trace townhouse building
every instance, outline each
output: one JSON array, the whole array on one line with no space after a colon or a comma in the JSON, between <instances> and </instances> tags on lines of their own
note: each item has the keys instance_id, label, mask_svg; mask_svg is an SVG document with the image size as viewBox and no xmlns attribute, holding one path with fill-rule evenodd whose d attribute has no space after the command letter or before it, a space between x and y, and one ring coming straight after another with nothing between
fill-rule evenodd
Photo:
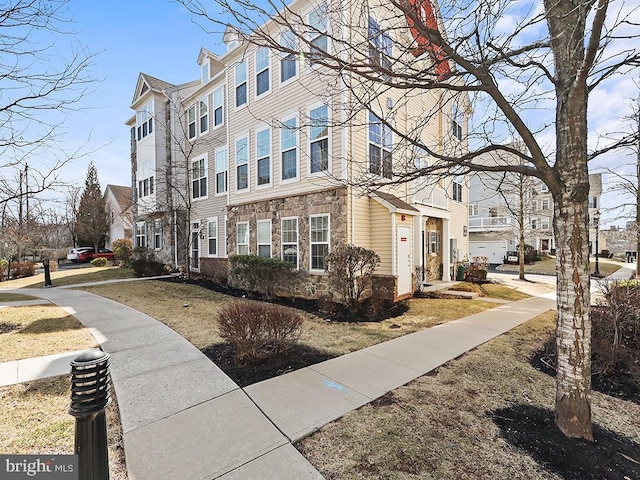
<instances>
[{"instance_id":1,"label":"townhouse building","mask_svg":"<svg viewBox=\"0 0 640 480\"><path fill-rule=\"evenodd\" d=\"M547 187L541 180L531 177L522 177L516 174L500 174L485 172L474 172L469 179L469 244L470 256L486 256L492 264L502 263L508 251L518 251L521 223L523 223L526 244L543 254L555 253L555 240L553 230L553 215L554 205L552 196ZM589 231L590 253L595 255L596 219L602 193L602 185L601 174L590 174L589 209L590 226ZM604 238L598 232L600 249L604 248ZM484 162L491 162L491 158L486 158Z\"/></svg>"},{"instance_id":2,"label":"townhouse building","mask_svg":"<svg viewBox=\"0 0 640 480\"><path fill-rule=\"evenodd\" d=\"M109 222L108 229L105 240L105 247L111 249L114 241L120 239L132 239L132 214L131 210L132 206L132 194L131 187L127 186L113 185L108 184L103 195L107 209Z\"/></svg>"},{"instance_id":3,"label":"townhouse building","mask_svg":"<svg viewBox=\"0 0 640 480\"><path fill-rule=\"evenodd\" d=\"M214 276L226 269L229 254L251 254L279 258L305 273L295 294L311 298L328 292L324 256L338 244L354 244L374 250L382 259L374 280L374 288L384 289L396 299L412 294L418 282L452 278L455 264L469 253L467 232L468 192L465 176L423 177L401 183L393 182L394 174L409 165L425 166L436 160L401 138L416 129L416 123L427 111L436 112L421 127L420 140L434 152L445 153L466 151L467 99L441 90L407 95L407 89L382 88L366 90L351 73L332 70L308 52L310 47L337 54L341 38L363 44L357 61L387 66L395 47L413 42L409 27L397 27L398 18L381 5L369 9L367 14L340 11L327 3L300 0L289 5L291 14L313 27L303 41L292 32L289 22L268 21L260 30L260 41L229 28L223 38L227 51L218 54L201 48L197 61L201 79L177 86L140 73L131 107L137 113L128 120L132 136L132 173L136 201L135 244L155 250L165 261L173 261L203 275ZM263 39L269 39L285 49L275 48ZM423 61L418 54L411 61Z\"/></svg>"}]
</instances>

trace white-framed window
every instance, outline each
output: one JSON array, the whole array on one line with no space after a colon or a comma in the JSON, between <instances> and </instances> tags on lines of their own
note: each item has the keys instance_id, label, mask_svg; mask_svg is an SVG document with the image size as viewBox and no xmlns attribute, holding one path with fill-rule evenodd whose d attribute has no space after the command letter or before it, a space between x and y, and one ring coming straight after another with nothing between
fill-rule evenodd
<instances>
[{"instance_id":1,"label":"white-framed window","mask_svg":"<svg viewBox=\"0 0 640 480\"><path fill-rule=\"evenodd\" d=\"M538 226L538 219L536 218L532 218L530 222L531 224L531 229L533 230L537 230Z\"/></svg>"},{"instance_id":2,"label":"white-framed window","mask_svg":"<svg viewBox=\"0 0 640 480\"><path fill-rule=\"evenodd\" d=\"M143 220L142 222L136 222L135 227L135 246L141 248L147 248L146 233L146 224Z\"/></svg>"},{"instance_id":3,"label":"white-framed window","mask_svg":"<svg viewBox=\"0 0 640 480\"><path fill-rule=\"evenodd\" d=\"M258 256L265 257L271 257L271 220L258 220L257 223L257 250Z\"/></svg>"},{"instance_id":4,"label":"white-framed window","mask_svg":"<svg viewBox=\"0 0 640 480\"><path fill-rule=\"evenodd\" d=\"M268 127L264 129L256 132L256 158L257 184L258 186L265 185L269 185L271 182L271 129Z\"/></svg>"},{"instance_id":5,"label":"white-framed window","mask_svg":"<svg viewBox=\"0 0 640 480\"><path fill-rule=\"evenodd\" d=\"M314 215L310 216L310 266L311 270L325 270L325 262L324 257L329 253L330 229L330 221L328 213L323 215Z\"/></svg>"},{"instance_id":6,"label":"white-framed window","mask_svg":"<svg viewBox=\"0 0 640 480\"><path fill-rule=\"evenodd\" d=\"M204 157L197 159L192 162L191 174L192 180L192 199L207 198L207 175L208 167L206 154Z\"/></svg>"},{"instance_id":7,"label":"white-framed window","mask_svg":"<svg viewBox=\"0 0 640 480\"><path fill-rule=\"evenodd\" d=\"M311 62L313 63L313 57L323 55L315 52L329 52L328 35L328 11L326 3L322 3L309 14L307 23L309 27L310 57Z\"/></svg>"},{"instance_id":8,"label":"white-framed window","mask_svg":"<svg viewBox=\"0 0 640 480\"><path fill-rule=\"evenodd\" d=\"M294 217L295 218L283 218L281 221L281 259L292 264L297 270L298 266L298 218Z\"/></svg>"},{"instance_id":9,"label":"white-framed window","mask_svg":"<svg viewBox=\"0 0 640 480\"><path fill-rule=\"evenodd\" d=\"M540 191L543 192L547 192L549 191L548 187L545 183L541 183L540 187Z\"/></svg>"},{"instance_id":10,"label":"white-framed window","mask_svg":"<svg viewBox=\"0 0 640 480\"><path fill-rule=\"evenodd\" d=\"M476 203L472 204L471 203L468 207L469 211L469 216L478 216L479 214L479 205Z\"/></svg>"},{"instance_id":11,"label":"white-framed window","mask_svg":"<svg viewBox=\"0 0 640 480\"><path fill-rule=\"evenodd\" d=\"M201 78L202 84L203 84L207 83L210 79L210 62L207 58L205 60L201 67Z\"/></svg>"},{"instance_id":12,"label":"white-framed window","mask_svg":"<svg viewBox=\"0 0 640 480\"><path fill-rule=\"evenodd\" d=\"M428 231L428 254L440 254L440 233L437 231Z\"/></svg>"},{"instance_id":13,"label":"white-framed window","mask_svg":"<svg viewBox=\"0 0 640 480\"><path fill-rule=\"evenodd\" d=\"M202 134L208 132L209 128L208 95L199 100L199 133Z\"/></svg>"},{"instance_id":14,"label":"white-framed window","mask_svg":"<svg viewBox=\"0 0 640 480\"><path fill-rule=\"evenodd\" d=\"M223 124L224 120L223 103L224 99L223 92L223 86L214 91L213 96L213 123L214 127L216 127Z\"/></svg>"},{"instance_id":15,"label":"white-framed window","mask_svg":"<svg viewBox=\"0 0 640 480\"><path fill-rule=\"evenodd\" d=\"M216 149L215 154L216 188L216 194L222 194L227 192L228 186L227 187L228 179L227 181L228 173L228 163L227 150L226 146Z\"/></svg>"},{"instance_id":16,"label":"white-framed window","mask_svg":"<svg viewBox=\"0 0 640 480\"><path fill-rule=\"evenodd\" d=\"M280 34L280 45L284 48L292 52L284 52L281 54L280 65L280 82L285 83L290 80L295 78L297 75L297 61L298 55L295 53L297 48L295 34L291 31L285 31Z\"/></svg>"},{"instance_id":17,"label":"white-framed window","mask_svg":"<svg viewBox=\"0 0 640 480\"><path fill-rule=\"evenodd\" d=\"M550 225L549 218L542 218L541 221L541 229L544 230L548 230L550 229Z\"/></svg>"},{"instance_id":18,"label":"white-framed window","mask_svg":"<svg viewBox=\"0 0 640 480\"><path fill-rule=\"evenodd\" d=\"M248 222L239 222L236 226L237 248L237 253L240 255L249 255L249 226Z\"/></svg>"},{"instance_id":19,"label":"white-framed window","mask_svg":"<svg viewBox=\"0 0 640 480\"><path fill-rule=\"evenodd\" d=\"M236 190L244 190L249 188L248 151L248 137L243 137L236 140L235 145L236 173Z\"/></svg>"},{"instance_id":20,"label":"white-framed window","mask_svg":"<svg viewBox=\"0 0 640 480\"><path fill-rule=\"evenodd\" d=\"M298 118L295 116L283 120L280 131L281 135L280 141L281 157L281 179L284 181L298 179Z\"/></svg>"},{"instance_id":21,"label":"white-framed window","mask_svg":"<svg viewBox=\"0 0 640 480\"><path fill-rule=\"evenodd\" d=\"M153 225L153 249L162 249L162 221L159 219L155 219Z\"/></svg>"},{"instance_id":22,"label":"white-framed window","mask_svg":"<svg viewBox=\"0 0 640 480\"><path fill-rule=\"evenodd\" d=\"M234 70L235 82L235 102L236 108L240 107L247 104L247 76L248 78L247 69L247 61L246 59L241 62L235 66Z\"/></svg>"},{"instance_id":23,"label":"white-framed window","mask_svg":"<svg viewBox=\"0 0 640 480\"><path fill-rule=\"evenodd\" d=\"M199 222L191 223L191 240L190 251L191 263L190 268L195 270L199 269L200 249L200 226Z\"/></svg>"},{"instance_id":24,"label":"white-framed window","mask_svg":"<svg viewBox=\"0 0 640 480\"><path fill-rule=\"evenodd\" d=\"M536 212L538 208L538 204L537 200L533 200L531 204L531 208L532 212Z\"/></svg>"},{"instance_id":25,"label":"white-framed window","mask_svg":"<svg viewBox=\"0 0 640 480\"><path fill-rule=\"evenodd\" d=\"M542 199L541 202L541 210L544 211L548 211L550 208L550 203L549 199Z\"/></svg>"},{"instance_id":26,"label":"white-framed window","mask_svg":"<svg viewBox=\"0 0 640 480\"><path fill-rule=\"evenodd\" d=\"M218 228L218 223L216 218L208 218L207 228L208 250L208 256L218 256L217 246Z\"/></svg>"},{"instance_id":27,"label":"white-framed window","mask_svg":"<svg viewBox=\"0 0 640 480\"><path fill-rule=\"evenodd\" d=\"M309 135L310 143L309 147L310 151L310 159L309 172L312 174L329 170L329 113L327 105L321 105L310 110L309 114L310 126Z\"/></svg>"},{"instance_id":28,"label":"white-framed window","mask_svg":"<svg viewBox=\"0 0 640 480\"><path fill-rule=\"evenodd\" d=\"M369 110L369 172L376 175L386 178L392 178L392 160L393 138L391 128L386 124L377 116Z\"/></svg>"},{"instance_id":29,"label":"white-framed window","mask_svg":"<svg viewBox=\"0 0 640 480\"><path fill-rule=\"evenodd\" d=\"M425 149L417 146L414 155L414 164L415 167L418 171L429 168L429 154ZM428 179L429 179L427 174L423 174L416 178L416 190L419 190L428 184Z\"/></svg>"},{"instance_id":30,"label":"white-framed window","mask_svg":"<svg viewBox=\"0 0 640 480\"><path fill-rule=\"evenodd\" d=\"M136 112L136 119L137 139L138 141L145 137L153 132L153 104L154 103L150 102L144 106L140 110Z\"/></svg>"},{"instance_id":31,"label":"white-framed window","mask_svg":"<svg viewBox=\"0 0 640 480\"><path fill-rule=\"evenodd\" d=\"M452 178L452 200L459 202L463 202L463 183L464 179L462 175L457 175Z\"/></svg>"},{"instance_id":32,"label":"white-framed window","mask_svg":"<svg viewBox=\"0 0 640 480\"><path fill-rule=\"evenodd\" d=\"M196 106L194 105L187 110L187 131L188 139L190 140L195 138L197 133L196 130Z\"/></svg>"},{"instance_id":33,"label":"white-framed window","mask_svg":"<svg viewBox=\"0 0 640 480\"><path fill-rule=\"evenodd\" d=\"M462 111L459 106L455 101L452 106L452 130L453 136L459 140L462 140L463 130L463 116Z\"/></svg>"},{"instance_id":34,"label":"white-framed window","mask_svg":"<svg viewBox=\"0 0 640 480\"><path fill-rule=\"evenodd\" d=\"M385 71L389 71L391 69L392 47L393 43L390 36L382 30L379 24L371 17L368 18L368 39L369 61L372 67Z\"/></svg>"},{"instance_id":35,"label":"white-framed window","mask_svg":"<svg viewBox=\"0 0 640 480\"><path fill-rule=\"evenodd\" d=\"M266 47L261 47L256 51L255 56L256 84L256 97L266 94L270 91L270 50Z\"/></svg>"}]
</instances>

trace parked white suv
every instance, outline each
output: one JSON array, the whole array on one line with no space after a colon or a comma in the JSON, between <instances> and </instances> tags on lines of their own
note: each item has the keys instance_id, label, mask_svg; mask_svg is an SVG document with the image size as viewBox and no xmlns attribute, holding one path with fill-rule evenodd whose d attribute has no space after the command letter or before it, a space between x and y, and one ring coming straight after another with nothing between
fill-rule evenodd
<instances>
[{"instance_id":1,"label":"parked white suv","mask_svg":"<svg viewBox=\"0 0 640 480\"><path fill-rule=\"evenodd\" d=\"M78 261L78 254L93 249L93 247L77 247L69 250L69 251L66 258L71 261L75 263Z\"/></svg>"}]
</instances>

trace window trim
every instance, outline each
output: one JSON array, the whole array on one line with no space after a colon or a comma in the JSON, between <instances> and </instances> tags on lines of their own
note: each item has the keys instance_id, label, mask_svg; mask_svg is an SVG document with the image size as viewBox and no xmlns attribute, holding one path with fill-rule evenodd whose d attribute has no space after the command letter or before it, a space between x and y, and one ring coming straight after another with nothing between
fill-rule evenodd
<instances>
[{"instance_id":1,"label":"window trim","mask_svg":"<svg viewBox=\"0 0 640 480\"><path fill-rule=\"evenodd\" d=\"M190 106L187 110L187 130L186 132L188 140L194 140L197 136L197 132L198 128L197 123L197 110L195 102L194 104ZM193 124L193 136L191 127ZM191 118L193 115L193 119Z\"/></svg>"},{"instance_id":2,"label":"window trim","mask_svg":"<svg viewBox=\"0 0 640 480\"><path fill-rule=\"evenodd\" d=\"M248 62L246 58L234 66L234 100L235 110L238 110L244 108L248 105L249 101L249 93L248 70ZM243 85L245 86L245 99L244 103L238 105L238 88ZM238 84L238 75L239 67L241 67L244 66L244 79Z\"/></svg>"},{"instance_id":3,"label":"window trim","mask_svg":"<svg viewBox=\"0 0 640 480\"><path fill-rule=\"evenodd\" d=\"M270 126L265 126L262 128L256 128L254 135L255 143L255 158L256 180L256 189L272 187L273 182L273 161L272 134L272 130ZM258 135L266 131L268 132L268 154L259 158L259 148ZM260 183L259 160L269 159L269 181L264 183Z\"/></svg>"},{"instance_id":4,"label":"window trim","mask_svg":"<svg viewBox=\"0 0 640 480\"><path fill-rule=\"evenodd\" d=\"M217 217L211 217L207 219L207 257L219 257L218 248L218 238L219 234L218 227L218 221ZM216 252L212 255L210 247L212 239L215 239ZM215 224L215 235L212 237L211 234L211 230L210 225Z\"/></svg>"},{"instance_id":5,"label":"window trim","mask_svg":"<svg viewBox=\"0 0 640 480\"><path fill-rule=\"evenodd\" d=\"M210 126L209 103L209 95L205 95L205 96L199 99L197 104L198 106L198 136L203 135L209 132ZM203 119L206 124L206 128L203 130ZM204 107L204 115L203 112L203 105Z\"/></svg>"},{"instance_id":6,"label":"window trim","mask_svg":"<svg viewBox=\"0 0 640 480\"><path fill-rule=\"evenodd\" d=\"M272 90L272 82L271 75L272 71L271 66L271 50L267 47L259 47L254 54L255 80L255 98L258 99L262 98L268 95ZM258 93L259 84L258 77L266 71L266 75L268 83L268 88L264 91L262 93ZM258 70L258 55L262 52L266 52L266 66Z\"/></svg>"},{"instance_id":7,"label":"window trim","mask_svg":"<svg viewBox=\"0 0 640 480\"><path fill-rule=\"evenodd\" d=\"M250 180L250 153L249 134L242 136L235 139L234 144L235 176L236 180L235 185L235 189L236 193L240 193L249 192L251 183ZM246 142L246 160L241 164L238 163L238 142L243 140L247 141ZM241 166L246 166L246 187L242 188L238 188L238 180L240 177L238 173L238 168Z\"/></svg>"},{"instance_id":8,"label":"window trim","mask_svg":"<svg viewBox=\"0 0 640 480\"><path fill-rule=\"evenodd\" d=\"M191 161L190 176L190 193L192 201L198 201L208 199L209 195L208 174L208 153L204 153L204 154L197 157ZM200 181L205 178L206 191L206 195L200 195L197 197L193 197L193 185L196 180L193 176L193 167L194 163L203 161L204 169L204 176L198 178L199 182ZM201 192L201 183L199 186Z\"/></svg>"},{"instance_id":9,"label":"window trim","mask_svg":"<svg viewBox=\"0 0 640 480\"><path fill-rule=\"evenodd\" d=\"M452 177L451 183L452 187L452 191L451 200L460 203L464 202L463 201L463 189L464 179L462 175L456 175Z\"/></svg>"},{"instance_id":10,"label":"window trim","mask_svg":"<svg viewBox=\"0 0 640 480\"><path fill-rule=\"evenodd\" d=\"M300 249L299 242L300 244L299 227L299 221L298 217L281 217L280 228L281 228L280 233L281 242L280 247L280 257L282 261L287 261L284 257L285 245L293 245L293 242L284 242L284 221L290 221L295 220L295 230L296 240L295 244L296 248L296 258L295 269L298 270L300 262Z\"/></svg>"},{"instance_id":11,"label":"window trim","mask_svg":"<svg viewBox=\"0 0 640 480\"><path fill-rule=\"evenodd\" d=\"M371 66L383 70L391 70L393 54L393 40L386 30L385 31L377 20L369 15L367 29L368 59ZM388 76L381 71L381 74L383 78Z\"/></svg>"},{"instance_id":12,"label":"window trim","mask_svg":"<svg viewBox=\"0 0 640 480\"><path fill-rule=\"evenodd\" d=\"M258 256L262 256L266 258L272 258L273 252L272 238L273 236L273 228L271 219L263 219L261 220L257 220L256 225L256 242L257 248L256 253ZM268 243L266 243L260 239L260 225L266 225L267 223L269 227L268 232ZM261 255L260 250L260 246L267 246L268 245L269 249L269 253L268 257Z\"/></svg>"},{"instance_id":13,"label":"window trim","mask_svg":"<svg viewBox=\"0 0 640 480\"><path fill-rule=\"evenodd\" d=\"M283 86L293 82L299 77L299 68L298 55L295 53L290 53L282 52L279 57L279 74L278 76L280 85ZM279 43L282 47L291 49L295 52L297 49L297 40L296 33L290 30L286 30L281 32L278 38ZM284 71L283 66L285 61L291 62L291 57L293 57L293 63L295 67L295 74L283 80L283 73ZM293 38L289 40L283 38L283 36L291 34Z\"/></svg>"},{"instance_id":14,"label":"window trim","mask_svg":"<svg viewBox=\"0 0 640 480\"><path fill-rule=\"evenodd\" d=\"M241 222L236 222L236 251L238 255L248 255L251 253L250 246L250 226L248 221ZM239 228L241 225L246 227L246 242L240 243ZM243 253L239 250L241 246L246 247L247 252Z\"/></svg>"},{"instance_id":15,"label":"window trim","mask_svg":"<svg viewBox=\"0 0 640 480\"><path fill-rule=\"evenodd\" d=\"M309 126L308 127L308 133L307 150L308 154L307 173L308 177L321 176L331 171L332 165L331 150L332 146L331 137L331 110L328 104L324 103L316 103L309 106L307 113ZM327 168L313 172L312 144L324 140L326 137L327 143ZM326 136L315 138L314 139L312 134L313 122L311 118L311 113L323 107L326 108L327 116L326 124L327 130Z\"/></svg>"},{"instance_id":16,"label":"window trim","mask_svg":"<svg viewBox=\"0 0 640 480\"><path fill-rule=\"evenodd\" d=\"M327 214L317 214L309 216L309 271L314 272L324 272L324 265L322 269L313 268L313 245L327 245L327 253L331 252L330 251L331 231L331 218L330 214L326 213ZM327 240L324 242L314 242L312 239L312 227L311 223L313 218L327 218Z\"/></svg>"},{"instance_id":17,"label":"window trim","mask_svg":"<svg viewBox=\"0 0 640 480\"><path fill-rule=\"evenodd\" d=\"M428 241L427 248L428 254L433 255L439 255L441 251L441 236L439 231L435 230L427 230L427 237Z\"/></svg>"},{"instance_id":18,"label":"window trim","mask_svg":"<svg viewBox=\"0 0 640 480\"><path fill-rule=\"evenodd\" d=\"M326 40L326 50L322 50L330 55L331 51L331 43L329 35L330 27L330 21L328 8L326 3L324 2L314 8L305 16L306 22L305 24L309 30L306 35L309 47L308 66L313 67L314 48L316 44L315 41L319 38L324 36ZM317 12L323 13L322 17L325 21L324 30L315 29L311 22L311 16Z\"/></svg>"},{"instance_id":19,"label":"window trim","mask_svg":"<svg viewBox=\"0 0 640 480\"><path fill-rule=\"evenodd\" d=\"M215 196L223 196L228 194L228 172L229 166L227 146L226 145L215 149L214 153L215 171ZM224 173L224 190L220 191L218 189L219 184L218 181L218 176L222 173ZM224 153L224 170L218 170L219 164L219 155Z\"/></svg>"},{"instance_id":20,"label":"window trim","mask_svg":"<svg viewBox=\"0 0 640 480\"><path fill-rule=\"evenodd\" d=\"M299 181L300 177L300 142L299 119L298 115L294 114L281 118L280 137L280 156L279 160L280 166L280 183L283 184L293 183ZM292 150L295 151L295 176L284 179L284 171L285 173L283 154ZM284 149L284 135L286 130L293 130L293 134L295 138L295 146ZM295 127L288 127L284 125L291 120L295 120Z\"/></svg>"},{"instance_id":21,"label":"window trim","mask_svg":"<svg viewBox=\"0 0 640 480\"><path fill-rule=\"evenodd\" d=\"M146 221L139 221L135 223L135 234L134 236L135 240L134 247L143 248L147 248L147 237L146 232L147 234ZM140 237L141 241L138 240Z\"/></svg>"},{"instance_id":22,"label":"window trim","mask_svg":"<svg viewBox=\"0 0 640 480\"><path fill-rule=\"evenodd\" d=\"M213 112L212 123L210 119L210 124L212 129L216 129L224 125L225 121L224 116L224 86L220 86L220 87L214 90L212 95L212 114ZM220 123L217 123L217 118L216 113L219 108L221 111L221 118ZM216 99L216 98L219 94L219 104Z\"/></svg>"},{"instance_id":23,"label":"window trim","mask_svg":"<svg viewBox=\"0 0 640 480\"><path fill-rule=\"evenodd\" d=\"M379 116L371 110L368 110L367 139L367 148L368 172L373 175L391 180L393 179L393 132L390 126ZM380 171L373 171L371 151L372 147L379 149L380 157ZM373 125L380 125L380 130L379 134L380 140L379 144L372 140L372 133L371 129ZM386 164L385 153L388 153L389 172L386 171L385 164ZM387 146L386 139L389 134L390 142ZM373 115L375 120L371 119Z\"/></svg>"}]
</instances>

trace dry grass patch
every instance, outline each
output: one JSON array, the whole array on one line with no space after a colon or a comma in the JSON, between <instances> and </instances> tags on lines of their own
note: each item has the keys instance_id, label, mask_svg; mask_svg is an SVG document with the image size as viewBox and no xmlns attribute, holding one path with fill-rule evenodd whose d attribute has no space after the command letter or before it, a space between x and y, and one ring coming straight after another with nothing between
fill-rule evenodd
<instances>
[{"instance_id":1,"label":"dry grass patch","mask_svg":"<svg viewBox=\"0 0 640 480\"><path fill-rule=\"evenodd\" d=\"M623 478L617 471L614 477L593 476L581 471L559 471L558 458L570 469L586 459L567 460L562 440L550 459L536 458L535 449L528 451L507 440L491 413L501 409L521 408L525 412L539 411L548 412L551 419L555 392L554 379L534 369L529 363L530 354L541 346L554 331L555 313L547 313L476 349L436 370L323 428L297 445L302 452L327 479L498 479ZM632 447L640 442L637 420L640 416L640 405L595 393L593 397L594 420L603 429L608 429ZM593 455L592 447L579 442L577 452L584 451L585 458ZM521 418L507 422L512 430L518 430ZM625 463L624 458L613 451L614 463ZM633 461L626 461L633 473L627 478L635 478Z\"/></svg>"},{"instance_id":2,"label":"dry grass patch","mask_svg":"<svg viewBox=\"0 0 640 480\"><path fill-rule=\"evenodd\" d=\"M79 321L58 306L52 305L38 305L6 308L2 309L2 324L12 328L4 328L0 338L2 345L0 352L0 362L23 359L95 347L97 343L87 330L83 328Z\"/></svg>"},{"instance_id":3,"label":"dry grass patch","mask_svg":"<svg viewBox=\"0 0 640 480\"><path fill-rule=\"evenodd\" d=\"M73 454L74 448L75 419L67 413L70 403L70 377L66 375L10 386L0 387L0 411L2 411L2 427L0 431L0 451L9 454ZM107 419L110 476L112 480L127 480L117 402L114 397L114 403L106 409Z\"/></svg>"},{"instance_id":4,"label":"dry grass patch","mask_svg":"<svg viewBox=\"0 0 640 480\"><path fill-rule=\"evenodd\" d=\"M556 271L556 259L549 257L532 264L525 265L525 273L534 273L555 275ZM607 276L621 268L622 264L606 259L599 259L599 270L602 275ZM515 264L505 264L500 267L500 271L519 272L519 265ZM592 273L595 269L595 260L592 258L590 263Z\"/></svg>"},{"instance_id":5,"label":"dry grass patch","mask_svg":"<svg viewBox=\"0 0 640 480\"><path fill-rule=\"evenodd\" d=\"M13 302L31 300L35 300L39 298L33 296L21 294L11 293L0 293L0 302Z\"/></svg>"},{"instance_id":6,"label":"dry grass patch","mask_svg":"<svg viewBox=\"0 0 640 480\"><path fill-rule=\"evenodd\" d=\"M64 286L90 282L108 280L128 278L134 278L133 274L131 269L115 267L100 267L84 266L77 268L60 270L50 273L53 286ZM0 283L0 289L27 288L42 288L44 285L44 272L33 276L7 281Z\"/></svg>"},{"instance_id":7,"label":"dry grass patch","mask_svg":"<svg viewBox=\"0 0 640 480\"><path fill-rule=\"evenodd\" d=\"M512 301L516 301L528 298L530 298L530 295L520 291L515 288L503 285L491 283L485 283L481 287L486 297L499 299Z\"/></svg>"}]
</instances>

